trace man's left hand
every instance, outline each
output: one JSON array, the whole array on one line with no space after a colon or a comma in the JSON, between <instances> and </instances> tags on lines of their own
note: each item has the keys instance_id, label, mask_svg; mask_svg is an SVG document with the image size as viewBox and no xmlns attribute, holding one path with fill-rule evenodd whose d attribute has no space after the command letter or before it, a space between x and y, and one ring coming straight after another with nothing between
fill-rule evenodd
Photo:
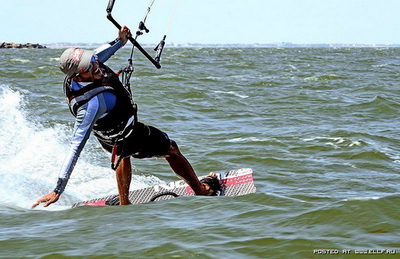
<instances>
[{"instance_id":1,"label":"man's left hand","mask_svg":"<svg viewBox=\"0 0 400 259\"><path fill-rule=\"evenodd\" d=\"M36 203L32 205L32 209L36 207L41 203L45 203L44 206L45 207L46 207L53 203L57 202L60 196L60 195L53 191L54 192L48 193L50 194L45 195L36 202Z\"/></svg>"}]
</instances>

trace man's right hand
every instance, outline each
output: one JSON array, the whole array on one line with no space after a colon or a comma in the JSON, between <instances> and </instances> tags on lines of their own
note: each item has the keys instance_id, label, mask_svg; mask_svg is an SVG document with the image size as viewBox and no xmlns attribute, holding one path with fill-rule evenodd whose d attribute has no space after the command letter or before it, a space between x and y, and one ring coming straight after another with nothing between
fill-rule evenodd
<instances>
[{"instance_id":1,"label":"man's right hand","mask_svg":"<svg viewBox=\"0 0 400 259\"><path fill-rule=\"evenodd\" d=\"M38 200L37 201L35 204L33 204L31 208L33 209L39 205L41 203L45 203L44 206L45 207L46 207L53 203L57 202L60 196L60 195L53 191L54 192L48 193L50 194L45 195Z\"/></svg>"},{"instance_id":2,"label":"man's right hand","mask_svg":"<svg viewBox=\"0 0 400 259\"><path fill-rule=\"evenodd\" d=\"M124 26L126 25L122 26L119 32L119 35L118 35L121 39L123 43L124 46L128 40L128 38L132 36L130 29L126 26Z\"/></svg>"}]
</instances>

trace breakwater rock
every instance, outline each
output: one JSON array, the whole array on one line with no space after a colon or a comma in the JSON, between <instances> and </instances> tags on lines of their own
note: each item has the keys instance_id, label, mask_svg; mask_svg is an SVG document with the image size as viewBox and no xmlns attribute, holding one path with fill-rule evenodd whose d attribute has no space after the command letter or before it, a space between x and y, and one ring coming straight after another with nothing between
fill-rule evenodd
<instances>
[{"instance_id":1,"label":"breakwater rock","mask_svg":"<svg viewBox=\"0 0 400 259\"><path fill-rule=\"evenodd\" d=\"M40 48L45 48L47 47L39 44L27 43L20 43L4 42L0 42L0 49L3 48L37 48L42 49Z\"/></svg>"}]
</instances>

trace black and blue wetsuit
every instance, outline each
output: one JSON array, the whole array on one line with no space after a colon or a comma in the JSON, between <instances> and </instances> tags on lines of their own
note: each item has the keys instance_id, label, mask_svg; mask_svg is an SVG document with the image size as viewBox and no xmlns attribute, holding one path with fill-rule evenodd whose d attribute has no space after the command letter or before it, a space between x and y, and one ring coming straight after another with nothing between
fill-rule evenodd
<instances>
[{"instance_id":1,"label":"black and blue wetsuit","mask_svg":"<svg viewBox=\"0 0 400 259\"><path fill-rule=\"evenodd\" d=\"M64 85L72 114L76 117L72 138L69 150L62 166L55 191L57 193L63 192L80 154L88 139L92 130L101 144L107 151L111 152L114 145L119 145L119 154L121 157L132 156L137 158L141 158L166 155L170 144L168 136L163 132L151 126L147 126L137 121L136 110L132 104L127 91L122 85L117 76L112 70L103 64L119 49L123 46L121 39L102 46L95 50L95 54L105 77L104 79L97 82L77 82L72 79L66 78ZM75 100L84 99L79 102Z\"/></svg>"}]
</instances>

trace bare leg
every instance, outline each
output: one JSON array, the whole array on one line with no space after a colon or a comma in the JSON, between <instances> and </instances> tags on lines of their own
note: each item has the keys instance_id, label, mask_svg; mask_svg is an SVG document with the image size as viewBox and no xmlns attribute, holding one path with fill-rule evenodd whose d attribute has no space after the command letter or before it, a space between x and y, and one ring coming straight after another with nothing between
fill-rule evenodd
<instances>
[{"instance_id":1,"label":"bare leg","mask_svg":"<svg viewBox=\"0 0 400 259\"><path fill-rule=\"evenodd\" d=\"M128 197L129 195L129 189L131 181L131 170L132 172L131 166L130 157L126 157L125 159L124 157L116 170L116 176L118 188L120 205L126 205L131 204Z\"/></svg>"},{"instance_id":2,"label":"bare leg","mask_svg":"<svg viewBox=\"0 0 400 259\"><path fill-rule=\"evenodd\" d=\"M192 167L185 157L181 153L175 141L171 140L170 148L166 157L165 157L174 172L180 177L192 188L196 195L206 195L209 193L205 189L205 187L198 179Z\"/></svg>"}]
</instances>

